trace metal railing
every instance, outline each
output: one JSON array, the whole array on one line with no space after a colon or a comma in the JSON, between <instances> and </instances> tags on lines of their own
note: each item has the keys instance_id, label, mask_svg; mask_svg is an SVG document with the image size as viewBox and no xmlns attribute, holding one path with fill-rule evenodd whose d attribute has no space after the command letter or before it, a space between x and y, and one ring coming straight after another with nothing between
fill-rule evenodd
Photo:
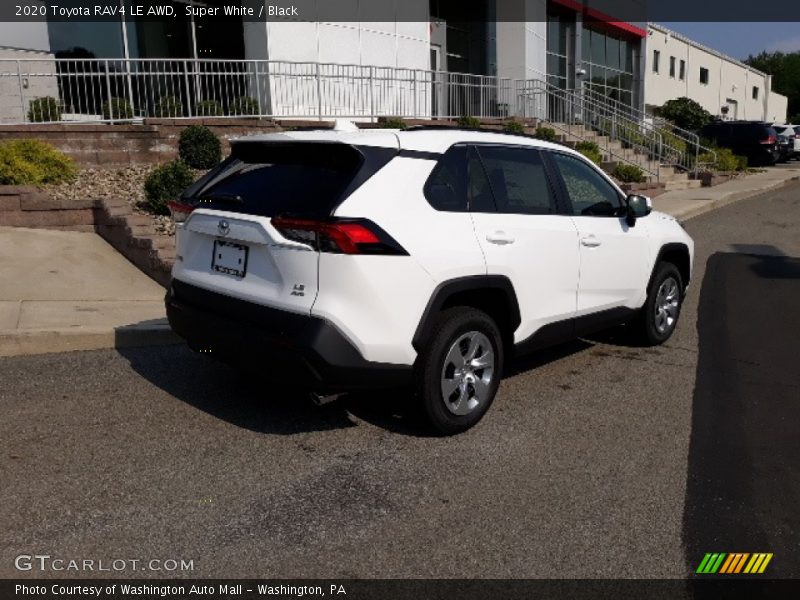
<instances>
[{"instance_id":1,"label":"metal railing","mask_svg":"<svg viewBox=\"0 0 800 600\"><path fill-rule=\"evenodd\" d=\"M635 165L654 178L659 179L661 166L676 166L680 161L681 150L666 142L662 133L643 122L631 119L586 96L579 90L566 90L538 80L526 82L519 92L524 116L530 116L545 120L554 128L577 141L595 142L604 154L615 160Z\"/></svg>"},{"instance_id":2,"label":"metal railing","mask_svg":"<svg viewBox=\"0 0 800 600\"><path fill-rule=\"evenodd\" d=\"M137 59L0 59L0 123L107 122L133 122L147 118L187 119L201 117L226 118L256 117L290 119L318 119L346 118L371 121L381 117L452 119L467 115L483 119L517 117L548 121L557 129L580 140L595 141L607 156L636 165L657 178L660 165L697 168L699 153L704 150L693 133L657 125L634 109L599 95L587 85L582 91L560 89L541 80L518 80L489 76L403 68L326 63L256 60Z\"/></svg>"},{"instance_id":3,"label":"metal railing","mask_svg":"<svg viewBox=\"0 0 800 600\"><path fill-rule=\"evenodd\" d=\"M255 60L128 59L0 59L0 123L52 122L59 121L88 122L123 122L146 118L249 117L311 119L348 118L373 120L382 116L413 118L456 118L467 115L483 118L504 118L514 115L514 81L497 77L402 68L323 63Z\"/></svg>"},{"instance_id":4,"label":"metal railing","mask_svg":"<svg viewBox=\"0 0 800 600\"><path fill-rule=\"evenodd\" d=\"M604 93L596 89L589 83L585 83L583 93L587 99L599 105L604 105L607 112L620 115L630 120L642 123L654 130L661 132L662 136L675 148L680 150L675 166L683 170L696 173L700 169L715 164L717 160L717 154L713 149L703 146L697 133L679 127L667 119L653 115L649 115L637 108L610 97ZM704 156L709 158L701 160Z\"/></svg>"}]
</instances>

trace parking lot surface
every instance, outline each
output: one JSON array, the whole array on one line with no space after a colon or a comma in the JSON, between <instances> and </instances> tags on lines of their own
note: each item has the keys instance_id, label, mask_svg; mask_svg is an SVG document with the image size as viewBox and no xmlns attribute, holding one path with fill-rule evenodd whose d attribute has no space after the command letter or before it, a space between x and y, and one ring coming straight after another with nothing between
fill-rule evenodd
<instances>
[{"instance_id":1,"label":"parking lot surface","mask_svg":"<svg viewBox=\"0 0 800 600\"><path fill-rule=\"evenodd\" d=\"M491 412L475 430L453 438L430 437L415 418L404 392L355 395L321 408L281 386L281 375L265 365L261 377L246 377L177 346L0 358L0 577L43 577L55 574L19 573L12 562L19 553L79 558L192 559L192 577L682 577L693 571L706 552L774 552L770 570L775 576L800 576L800 486L798 433L800 385L796 346L800 331L800 186L795 185L694 218L686 226L697 242L695 274L676 334L663 348L631 347L622 329L518 360L504 381ZM165 573L143 571L113 575L163 577Z\"/></svg>"}]
</instances>

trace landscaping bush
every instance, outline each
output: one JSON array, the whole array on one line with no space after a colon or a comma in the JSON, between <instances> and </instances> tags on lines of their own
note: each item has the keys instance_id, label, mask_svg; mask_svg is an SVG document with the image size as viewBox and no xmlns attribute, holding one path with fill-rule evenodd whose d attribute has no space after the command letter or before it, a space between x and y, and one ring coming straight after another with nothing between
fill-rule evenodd
<instances>
[{"instance_id":1,"label":"landscaping bush","mask_svg":"<svg viewBox=\"0 0 800 600\"><path fill-rule=\"evenodd\" d=\"M556 133L555 129L548 127L542 126L538 126L534 133L534 137L543 141L556 142L557 140Z\"/></svg>"},{"instance_id":2,"label":"landscaping bush","mask_svg":"<svg viewBox=\"0 0 800 600\"><path fill-rule=\"evenodd\" d=\"M597 143L589 141L582 141L576 144L575 149L577 151L596 164L600 164L602 161L602 153Z\"/></svg>"},{"instance_id":3,"label":"landscaping bush","mask_svg":"<svg viewBox=\"0 0 800 600\"><path fill-rule=\"evenodd\" d=\"M179 139L179 157L190 167L196 169L209 169L217 165L222 158L221 143L215 134L208 127L194 125L182 130Z\"/></svg>"},{"instance_id":4,"label":"landscaping bush","mask_svg":"<svg viewBox=\"0 0 800 600\"><path fill-rule=\"evenodd\" d=\"M29 101L28 121L33 123L59 121L61 120L61 107L56 98L49 96L38 98Z\"/></svg>"},{"instance_id":5,"label":"landscaping bush","mask_svg":"<svg viewBox=\"0 0 800 600\"><path fill-rule=\"evenodd\" d=\"M159 166L149 173L145 181L144 187L146 200L146 208L158 215L169 215L168 203L177 200L183 191L194 182L194 175L190 168L181 159Z\"/></svg>"},{"instance_id":6,"label":"landscaping bush","mask_svg":"<svg viewBox=\"0 0 800 600\"><path fill-rule=\"evenodd\" d=\"M714 156L710 153L704 153L699 156L698 162L708 164L713 171L730 172L747 169L747 158L735 155L729 148L711 147L716 154L716 161L714 161Z\"/></svg>"},{"instance_id":7,"label":"landscaping bush","mask_svg":"<svg viewBox=\"0 0 800 600\"><path fill-rule=\"evenodd\" d=\"M381 122L380 124L382 128L393 129L399 129L403 130L407 128L407 123L403 120L399 118L390 118Z\"/></svg>"},{"instance_id":8,"label":"landscaping bush","mask_svg":"<svg viewBox=\"0 0 800 600\"><path fill-rule=\"evenodd\" d=\"M13 140L0 143L0 184L7 185L32 185L56 183L71 181L77 175L77 170L72 160L67 156L48 144L38 140L27 139L23 140Z\"/></svg>"},{"instance_id":9,"label":"landscaping bush","mask_svg":"<svg viewBox=\"0 0 800 600\"><path fill-rule=\"evenodd\" d=\"M645 181L645 174L638 166L629 164L618 163L612 172L612 176L624 183L640 183Z\"/></svg>"},{"instance_id":10,"label":"landscaping bush","mask_svg":"<svg viewBox=\"0 0 800 600\"><path fill-rule=\"evenodd\" d=\"M259 114L259 108L258 103L254 98L247 96L243 96L236 99L229 105L228 114L234 116L250 116Z\"/></svg>"},{"instance_id":11,"label":"landscaping bush","mask_svg":"<svg viewBox=\"0 0 800 600\"><path fill-rule=\"evenodd\" d=\"M504 125L503 130L505 133L516 134L524 134L525 132L523 124L517 121L512 120L508 122Z\"/></svg>"},{"instance_id":12,"label":"landscaping bush","mask_svg":"<svg viewBox=\"0 0 800 600\"><path fill-rule=\"evenodd\" d=\"M131 105L126 99L122 98L113 97L108 101L104 102L101 107L104 120L128 120L133 118L133 109Z\"/></svg>"},{"instance_id":13,"label":"landscaping bush","mask_svg":"<svg viewBox=\"0 0 800 600\"><path fill-rule=\"evenodd\" d=\"M481 124L479 119L471 116L463 116L458 119L457 123L461 127L476 129L480 128Z\"/></svg>"},{"instance_id":14,"label":"landscaping bush","mask_svg":"<svg viewBox=\"0 0 800 600\"><path fill-rule=\"evenodd\" d=\"M163 96L156 105L154 113L157 118L171 118L182 117L184 114L184 109L180 100L174 96Z\"/></svg>"},{"instance_id":15,"label":"landscaping bush","mask_svg":"<svg viewBox=\"0 0 800 600\"><path fill-rule=\"evenodd\" d=\"M670 121L679 127L691 131L697 131L713 120L713 116L698 103L690 98L684 97L670 100L656 110L657 115Z\"/></svg>"},{"instance_id":16,"label":"landscaping bush","mask_svg":"<svg viewBox=\"0 0 800 600\"><path fill-rule=\"evenodd\" d=\"M217 101L212 99L199 102L195 108L195 115L203 117L212 117L223 116L224 113L222 105Z\"/></svg>"}]
</instances>

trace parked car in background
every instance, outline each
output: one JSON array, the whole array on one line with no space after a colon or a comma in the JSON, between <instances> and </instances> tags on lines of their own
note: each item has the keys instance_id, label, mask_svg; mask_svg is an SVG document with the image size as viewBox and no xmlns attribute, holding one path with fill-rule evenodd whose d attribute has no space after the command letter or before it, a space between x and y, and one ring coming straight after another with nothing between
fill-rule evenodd
<instances>
[{"instance_id":1,"label":"parked car in background","mask_svg":"<svg viewBox=\"0 0 800 600\"><path fill-rule=\"evenodd\" d=\"M789 141L789 147L788 158L797 158L800 154L800 126L789 124L774 124L772 125L779 137L783 136Z\"/></svg>"},{"instance_id":2,"label":"parked car in background","mask_svg":"<svg viewBox=\"0 0 800 600\"><path fill-rule=\"evenodd\" d=\"M736 155L747 156L749 165L774 165L780 158L780 151L777 132L768 123L753 121L715 121L705 126L701 131L701 136L710 140L717 145L731 149Z\"/></svg>"}]
</instances>

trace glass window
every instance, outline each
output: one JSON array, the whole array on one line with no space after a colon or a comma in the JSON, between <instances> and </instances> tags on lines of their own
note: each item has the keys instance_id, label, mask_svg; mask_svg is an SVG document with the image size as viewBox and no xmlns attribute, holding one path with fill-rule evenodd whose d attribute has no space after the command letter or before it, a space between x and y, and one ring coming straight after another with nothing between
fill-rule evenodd
<instances>
[{"instance_id":1,"label":"glass window","mask_svg":"<svg viewBox=\"0 0 800 600\"><path fill-rule=\"evenodd\" d=\"M625 40L621 40L620 43L621 65L622 69L628 72L633 72L633 47L629 42Z\"/></svg>"},{"instance_id":2,"label":"glass window","mask_svg":"<svg viewBox=\"0 0 800 600\"><path fill-rule=\"evenodd\" d=\"M655 73L659 73L660 51L654 49L653 54L653 72Z\"/></svg>"},{"instance_id":3,"label":"glass window","mask_svg":"<svg viewBox=\"0 0 800 600\"><path fill-rule=\"evenodd\" d=\"M424 188L424 194L433 208L440 211L465 212L467 208L467 199L465 187L466 179L466 145L456 145L447 150L434 168Z\"/></svg>"},{"instance_id":4,"label":"glass window","mask_svg":"<svg viewBox=\"0 0 800 600\"><path fill-rule=\"evenodd\" d=\"M606 65L613 68L618 69L620 68L620 45L619 40L609 36L607 39L607 61Z\"/></svg>"},{"instance_id":5,"label":"glass window","mask_svg":"<svg viewBox=\"0 0 800 600\"><path fill-rule=\"evenodd\" d=\"M685 70L686 64L684 60L680 60L679 71L679 79L684 81L685 77Z\"/></svg>"},{"instance_id":6,"label":"glass window","mask_svg":"<svg viewBox=\"0 0 800 600\"><path fill-rule=\"evenodd\" d=\"M752 91L752 99L757 100L758 100L759 94L759 89L757 86L753 86Z\"/></svg>"},{"instance_id":7,"label":"glass window","mask_svg":"<svg viewBox=\"0 0 800 600\"><path fill-rule=\"evenodd\" d=\"M497 210L489 181L477 152L473 146L469 149L468 170L468 188L469 208L471 212L496 212Z\"/></svg>"},{"instance_id":8,"label":"glass window","mask_svg":"<svg viewBox=\"0 0 800 600\"><path fill-rule=\"evenodd\" d=\"M559 153L554 153L554 158L564 182L566 189L571 201L574 215L583 216L619 216L622 205L619 193L596 169L580 159Z\"/></svg>"},{"instance_id":9,"label":"glass window","mask_svg":"<svg viewBox=\"0 0 800 600\"><path fill-rule=\"evenodd\" d=\"M709 70L706 68L701 67L700 70L699 79L701 84L708 84L709 82Z\"/></svg>"},{"instance_id":10,"label":"glass window","mask_svg":"<svg viewBox=\"0 0 800 600\"><path fill-rule=\"evenodd\" d=\"M498 212L521 214L551 214L557 212L556 203L548 182L543 163L538 151L532 149L497 146L481 146L477 148L483 162Z\"/></svg>"},{"instance_id":11,"label":"glass window","mask_svg":"<svg viewBox=\"0 0 800 600\"><path fill-rule=\"evenodd\" d=\"M670 57L669 70L669 75L671 78L675 78L676 74L676 58L673 56Z\"/></svg>"},{"instance_id":12,"label":"glass window","mask_svg":"<svg viewBox=\"0 0 800 600\"><path fill-rule=\"evenodd\" d=\"M600 32L592 31L591 34L591 45L592 43L591 52L591 59L594 64L606 65L606 36Z\"/></svg>"}]
</instances>

